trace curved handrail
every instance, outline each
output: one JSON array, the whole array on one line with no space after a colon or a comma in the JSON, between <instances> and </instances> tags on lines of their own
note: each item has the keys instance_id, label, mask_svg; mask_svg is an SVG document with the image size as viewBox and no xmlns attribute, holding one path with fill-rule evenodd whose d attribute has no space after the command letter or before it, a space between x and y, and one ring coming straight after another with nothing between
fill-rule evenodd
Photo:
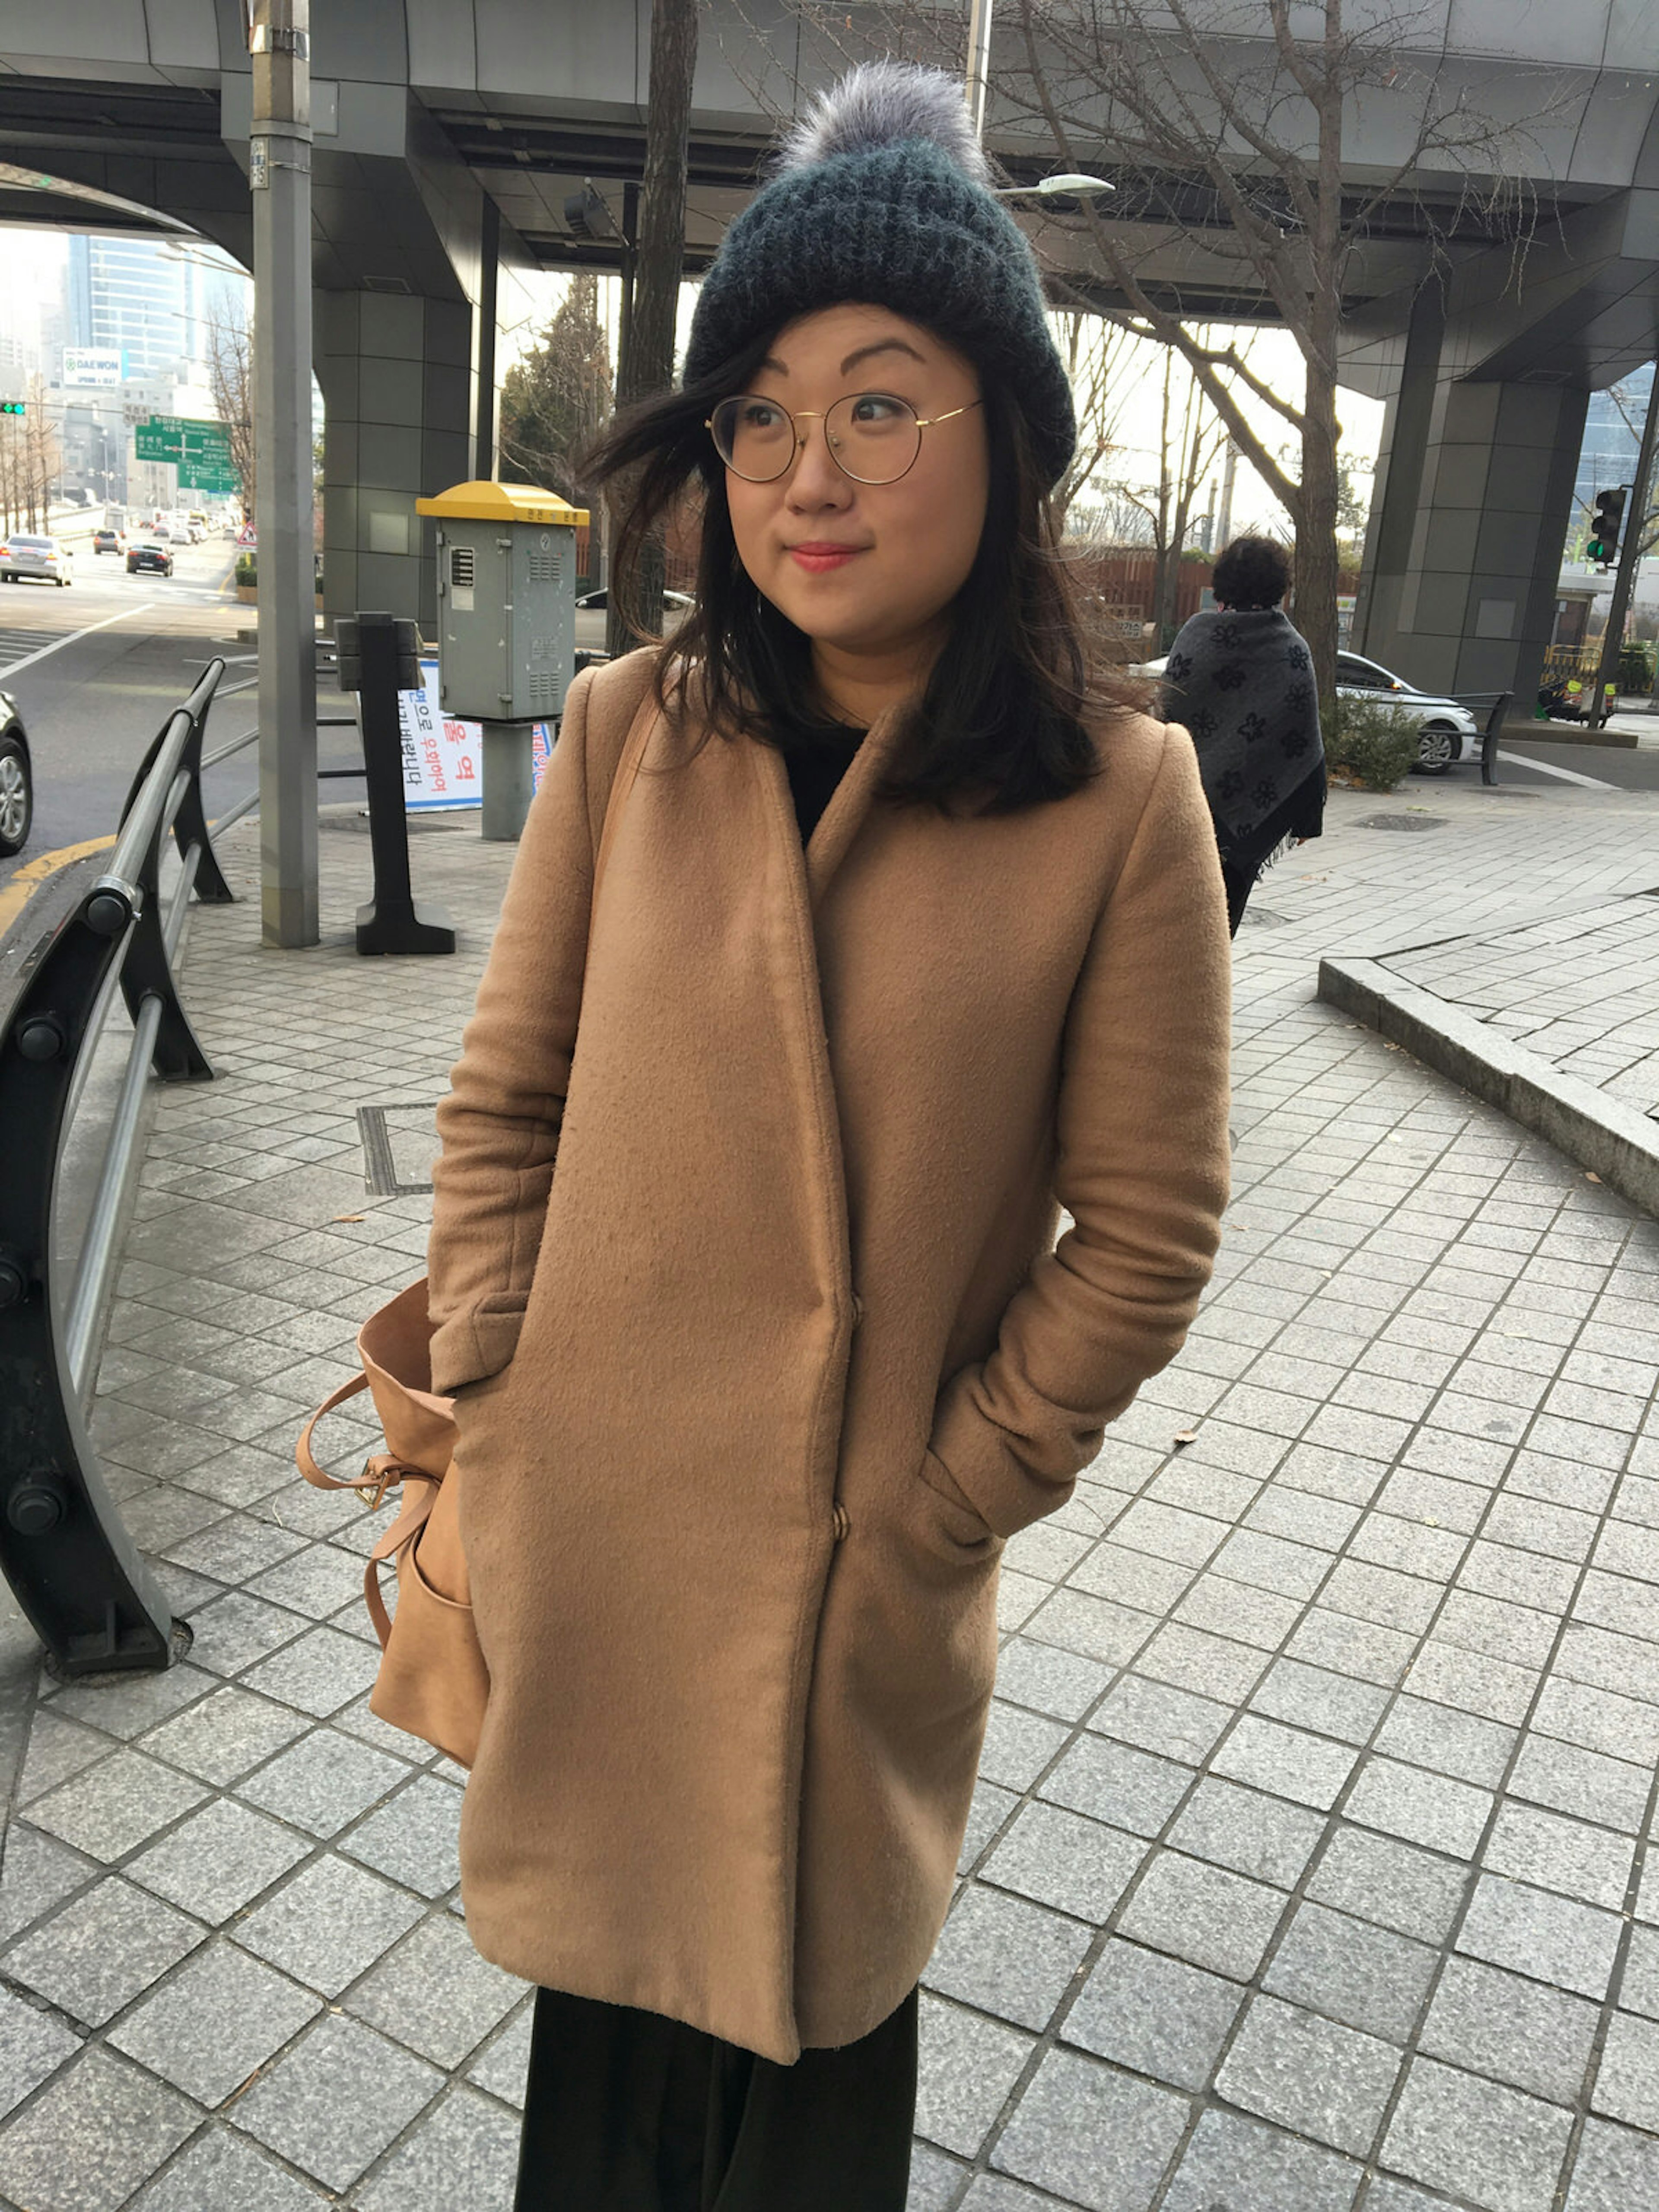
<instances>
[{"instance_id":1,"label":"curved handrail","mask_svg":"<svg viewBox=\"0 0 1659 2212\"><path fill-rule=\"evenodd\" d=\"M180 1004L171 963L189 899L222 904L233 898L213 852L201 794L204 731L225 664L216 659L157 733L134 775L109 861L53 933L0 1030L0 1568L46 1650L48 1669L62 1676L167 1666L189 1644L188 1625L178 1621L109 1494L82 1403L134 1168L147 1079L210 1079L213 1073ZM133 1018L134 1040L71 1285L64 1282L52 1227L61 1149L115 981ZM167 902L161 896L161 860L170 834L180 863L179 883Z\"/></svg>"}]
</instances>

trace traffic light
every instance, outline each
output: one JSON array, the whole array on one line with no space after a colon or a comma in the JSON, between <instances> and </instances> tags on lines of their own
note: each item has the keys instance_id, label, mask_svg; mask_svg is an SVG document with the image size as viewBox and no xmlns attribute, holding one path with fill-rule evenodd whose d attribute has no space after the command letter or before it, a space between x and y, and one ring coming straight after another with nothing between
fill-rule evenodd
<instances>
[{"instance_id":1,"label":"traffic light","mask_svg":"<svg viewBox=\"0 0 1659 2212\"><path fill-rule=\"evenodd\" d=\"M1617 556L1620 526L1626 497L1625 488L1601 490L1596 495L1590 529L1585 549L1587 561L1607 567Z\"/></svg>"},{"instance_id":2,"label":"traffic light","mask_svg":"<svg viewBox=\"0 0 1659 2212\"><path fill-rule=\"evenodd\" d=\"M27 413L27 402L21 400L9 399L0 402L0 415L21 416Z\"/></svg>"}]
</instances>

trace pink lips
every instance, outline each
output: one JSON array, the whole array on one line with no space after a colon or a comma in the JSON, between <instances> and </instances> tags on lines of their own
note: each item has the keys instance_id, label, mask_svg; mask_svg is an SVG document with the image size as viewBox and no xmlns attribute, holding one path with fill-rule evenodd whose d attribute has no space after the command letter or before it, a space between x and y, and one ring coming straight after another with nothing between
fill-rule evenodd
<instances>
[{"instance_id":1,"label":"pink lips","mask_svg":"<svg viewBox=\"0 0 1659 2212\"><path fill-rule=\"evenodd\" d=\"M790 547L788 550L799 565L809 573L827 573L844 565L863 549L830 542L807 542Z\"/></svg>"}]
</instances>

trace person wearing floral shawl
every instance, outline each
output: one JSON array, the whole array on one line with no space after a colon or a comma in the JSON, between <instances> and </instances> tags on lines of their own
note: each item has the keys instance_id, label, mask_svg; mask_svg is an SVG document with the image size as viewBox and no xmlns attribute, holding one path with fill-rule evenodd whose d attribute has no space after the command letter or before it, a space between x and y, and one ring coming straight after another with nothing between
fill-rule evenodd
<instances>
[{"instance_id":1,"label":"person wearing floral shawl","mask_svg":"<svg viewBox=\"0 0 1659 2212\"><path fill-rule=\"evenodd\" d=\"M1219 848L1231 932L1237 933L1249 894L1263 868L1289 846L1321 835L1326 787L1324 757L1312 662L1309 649L1282 610L1291 574L1285 548L1269 538L1249 536L1232 540L1216 562L1212 582L1217 606L1193 616L1179 632L1165 664L1162 712L1191 732Z\"/></svg>"}]
</instances>

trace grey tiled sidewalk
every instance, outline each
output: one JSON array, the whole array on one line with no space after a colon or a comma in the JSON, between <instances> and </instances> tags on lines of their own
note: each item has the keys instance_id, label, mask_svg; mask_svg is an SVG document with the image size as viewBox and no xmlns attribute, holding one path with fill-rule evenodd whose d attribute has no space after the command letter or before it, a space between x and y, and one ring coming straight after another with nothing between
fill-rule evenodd
<instances>
[{"instance_id":1,"label":"grey tiled sidewalk","mask_svg":"<svg viewBox=\"0 0 1659 2212\"><path fill-rule=\"evenodd\" d=\"M1311 994L1319 951L1382 950L1641 890L1659 809L1576 792L1537 801L1412 787L1389 800L1338 797L1333 836L1272 878L1239 947L1236 1200L1220 1277L1187 1351L1118 1425L1070 1507L1008 1546L1001 1595L1007 1637L958 1900L927 1976L915 2212L1650 2212L1659 2204L1659 1873L1647 1875L1659 1732L1659 1227ZM416 841L416 890L449 901L468 939L455 961L358 963L340 939L304 957L260 953L252 907L198 912L187 945L186 988L221 1082L162 1094L100 1382L97 1426L112 1484L198 1639L179 1668L119 1689L43 1689L0 1882L0 2200L33 2212L286 2212L331 2202L366 2212L506 2212L527 2029L526 1990L470 1952L453 1885L460 1773L366 1713L375 1650L357 1583L378 1521L293 1474L294 1427L342 1370L361 1316L420 1268L426 1200L364 1199L355 1109L407 1104L411 1131L442 1087L508 855L434 829ZM368 866L359 830L325 836L326 927L345 933ZM1364 816L1422 804L1447 826L1418 837L1355 828ZM251 881L252 829L226 841L233 879ZM335 1462L362 1444L344 1416Z\"/></svg>"},{"instance_id":2,"label":"grey tiled sidewalk","mask_svg":"<svg viewBox=\"0 0 1659 2212\"><path fill-rule=\"evenodd\" d=\"M1659 845L1656 841L1650 890L1469 941L1449 969L1442 952L1399 953L1382 963L1403 981L1432 991L1540 1054L1565 1073L1584 1079L1641 1112L1659 1120Z\"/></svg>"}]
</instances>

